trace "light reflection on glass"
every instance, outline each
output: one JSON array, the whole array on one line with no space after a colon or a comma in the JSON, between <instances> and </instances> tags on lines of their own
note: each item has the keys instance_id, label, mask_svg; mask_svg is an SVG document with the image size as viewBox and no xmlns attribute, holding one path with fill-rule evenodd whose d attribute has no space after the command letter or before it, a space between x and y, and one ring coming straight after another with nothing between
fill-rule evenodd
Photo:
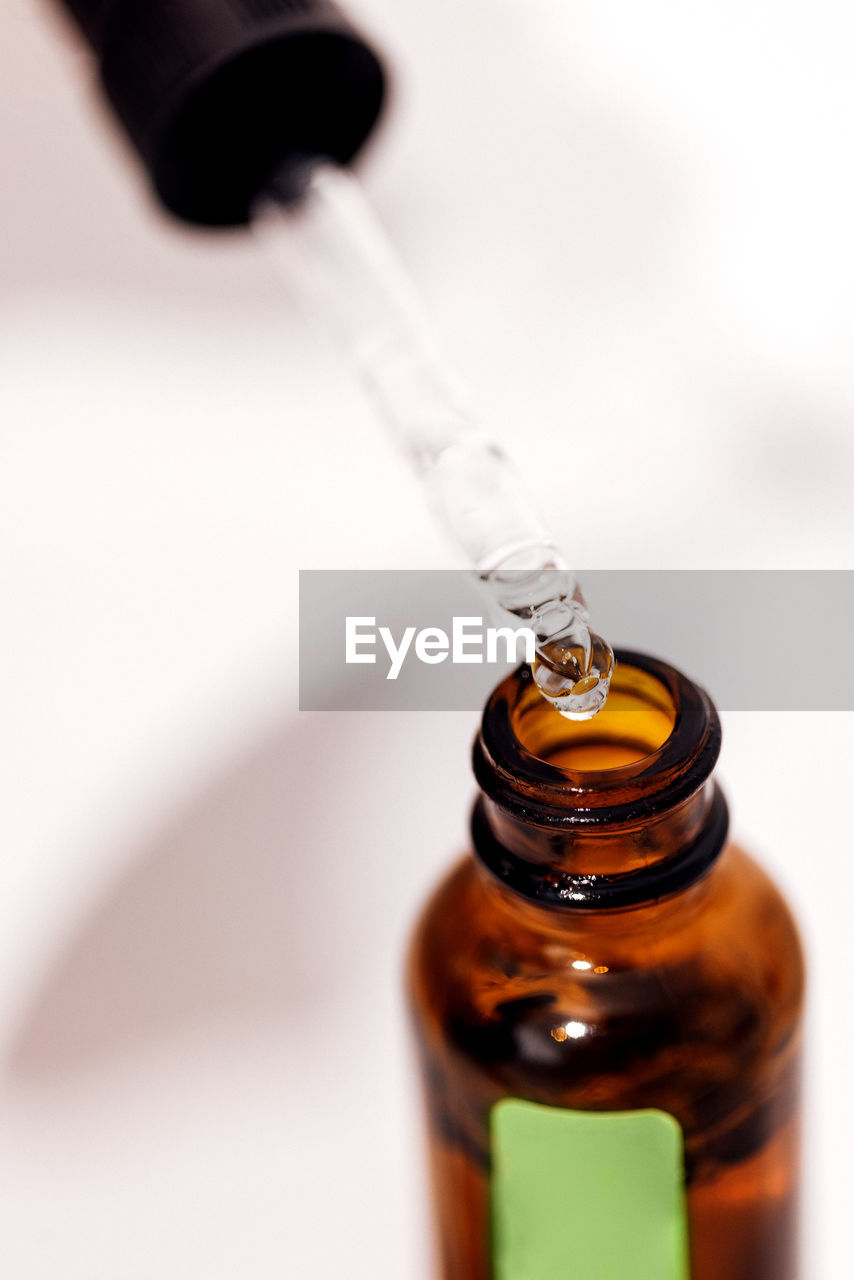
<instances>
[{"instance_id":1,"label":"light reflection on glass","mask_svg":"<svg viewBox=\"0 0 854 1280\"><path fill-rule=\"evenodd\" d=\"M575 1020L571 1020L563 1024L558 1025L551 1029L551 1037L560 1044L568 1039L579 1039L589 1034L590 1028L582 1022Z\"/></svg>"}]
</instances>

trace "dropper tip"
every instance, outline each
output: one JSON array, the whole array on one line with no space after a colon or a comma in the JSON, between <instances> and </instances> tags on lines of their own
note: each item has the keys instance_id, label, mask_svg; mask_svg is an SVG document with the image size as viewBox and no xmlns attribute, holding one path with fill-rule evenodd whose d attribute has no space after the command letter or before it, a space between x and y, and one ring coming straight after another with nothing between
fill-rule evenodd
<instances>
[{"instance_id":1,"label":"dropper tip","mask_svg":"<svg viewBox=\"0 0 854 1280\"><path fill-rule=\"evenodd\" d=\"M609 644L600 636L591 632L589 657L576 645L566 647L555 641L540 646L533 668L534 679L542 695L567 719L578 721L590 719L601 710L607 698L615 664L614 654Z\"/></svg>"}]
</instances>

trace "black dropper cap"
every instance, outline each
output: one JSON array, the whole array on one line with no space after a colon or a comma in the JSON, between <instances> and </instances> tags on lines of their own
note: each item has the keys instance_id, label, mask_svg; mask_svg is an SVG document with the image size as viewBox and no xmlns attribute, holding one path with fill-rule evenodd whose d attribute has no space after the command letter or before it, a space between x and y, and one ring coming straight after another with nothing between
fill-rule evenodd
<instances>
[{"instance_id":1,"label":"black dropper cap","mask_svg":"<svg viewBox=\"0 0 854 1280\"><path fill-rule=\"evenodd\" d=\"M245 223L252 203L275 172L316 155L345 163L352 159L374 127L383 102L385 77L377 55L330 0L62 0L81 26L98 59L103 85L111 104L143 160L162 203L176 216L199 225L224 226Z\"/></svg>"}]
</instances>

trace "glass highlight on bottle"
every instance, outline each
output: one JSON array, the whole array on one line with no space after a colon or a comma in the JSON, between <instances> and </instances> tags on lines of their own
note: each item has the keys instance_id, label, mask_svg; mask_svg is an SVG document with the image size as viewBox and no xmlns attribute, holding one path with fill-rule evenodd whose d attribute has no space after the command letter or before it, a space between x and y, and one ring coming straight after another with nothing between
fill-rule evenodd
<instances>
[{"instance_id":1,"label":"glass highlight on bottle","mask_svg":"<svg viewBox=\"0 0 854 1280\"><path fill-rule=\"evenodd\" d=\"M426 1091L439 1268L443 1280L797 1280L798 1098L804 968L796 926L777 888L745 852L727 840L727 804L711 775L720 747L720 721L707 695L674 669L648 657L622 652L606 706L594 720L569 722L543 700L527 668L520 668L495 689L473 751L480 792L472 819L472 851L442 883L420 919L409 957L409 985Z\"/></svg>"}]
</instances>

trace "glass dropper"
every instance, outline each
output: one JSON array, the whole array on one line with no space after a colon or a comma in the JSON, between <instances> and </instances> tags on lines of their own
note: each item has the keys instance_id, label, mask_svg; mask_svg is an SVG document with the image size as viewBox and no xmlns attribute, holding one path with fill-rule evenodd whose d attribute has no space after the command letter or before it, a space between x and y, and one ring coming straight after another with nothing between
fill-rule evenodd
<instances>
[{"instance_id":1,"label":"glass dropper","mask_svg":"<svg viewBox=\"0 0 854 1280\"><path fill-rule=\"evenodd\" d=\"M464 381L450 363L414 287L352 172L315 158L296 168L292 162L269 186L253 210L252 227L287 284L332 333L412 465L439 520L477 574L497 617L520 619L535 632L534 677L543 695L566 717L583 720L596 714L606 699L615 657L608 643L590 630L587 607L578 581L523 492L509 459L476 420Z\"/></svg>"}]
</instances>

